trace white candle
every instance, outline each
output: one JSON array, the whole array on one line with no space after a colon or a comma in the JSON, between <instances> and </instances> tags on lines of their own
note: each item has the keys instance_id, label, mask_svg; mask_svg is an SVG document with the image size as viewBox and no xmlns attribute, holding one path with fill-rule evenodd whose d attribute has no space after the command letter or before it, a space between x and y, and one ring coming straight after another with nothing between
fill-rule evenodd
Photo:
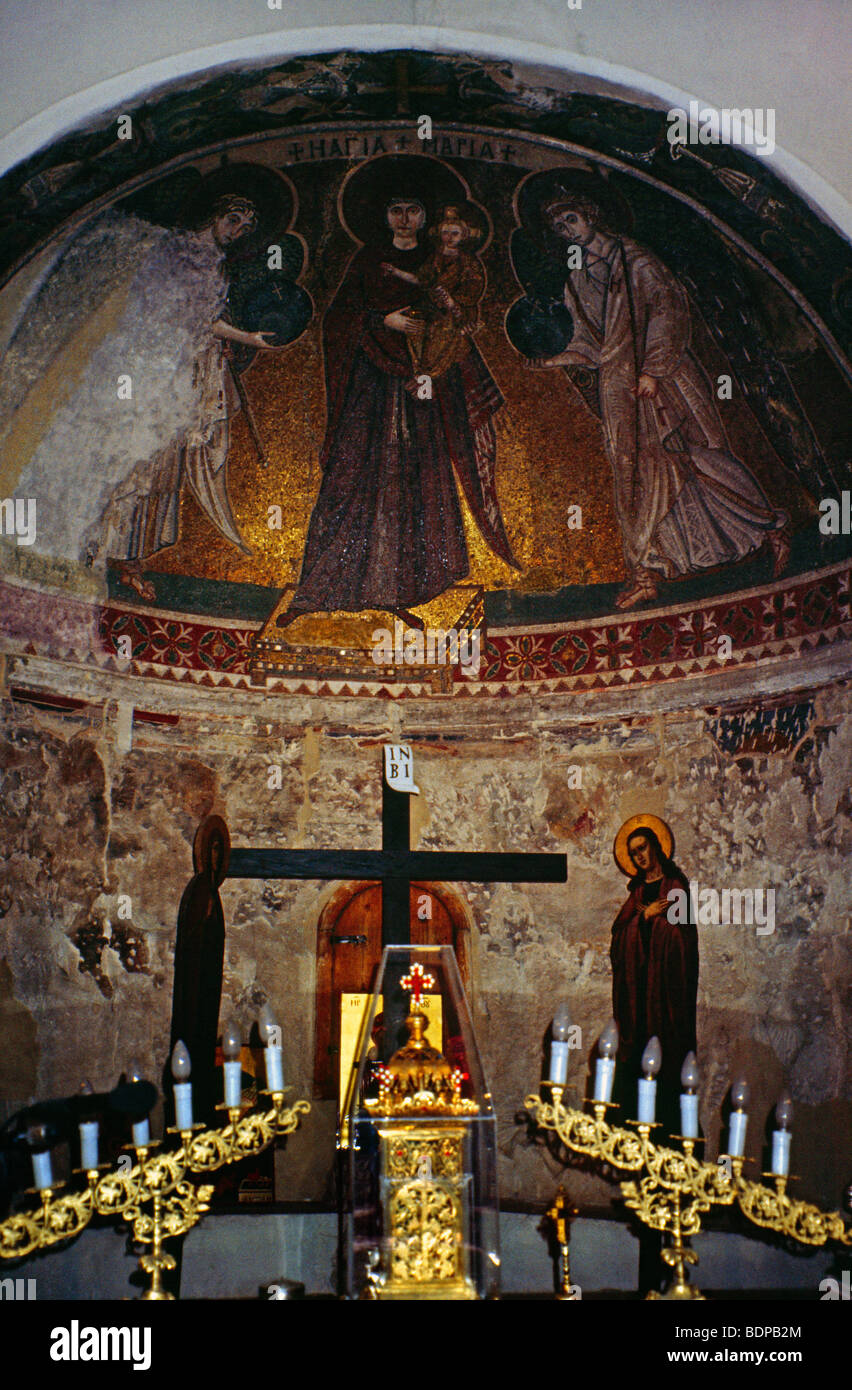
<instances>
[{"instance_id":1,"label":"white candle","mask_svg":"<svg viewBox=\"0 0 852 1390\"><path fill-rule=\"evenodd\" d=\"M564 1086L567 1080L569 1052L569 1047L567 1042L554 1038L551 1044L549 1078L551 1083Z\"/></svg>"},{"instance_id":2,"label":"white candle","mask_svg":"<svg viewBox=\"0 0 852 1390\"><path fill-rule=\"evenodd\" d=\"M179 1039L175 1044L171 1058L171 1071L175 1083L173 1087L175 1110L175 1122L177 1130L186 1131L193 1128L192 1089L189 1079L191 1072L191 1061L188 1050L183 1042Z\"/></svg>"},{"instance_id":3,"label":"white candle","mask_svg":"<svg viewBox=\"0 0 852 1390\"><path fill-rule=\"evenodd\" d=\"M699 1075L695 1053L691 1051L687 1054L682 1066L680 1080L684 1090L681 1094L680 1099L681 1137L697 1139L699 1135L699 1105L697 1091Z\"/></svg>"},{"instance_id":4,"label":"white candle","mask_svg":"<svg viewBox=\"0 0 852 1390\"><path fill-rule=\"evenodd\" d=\"M657 1084L655 1078L640 1078L638 1084L638 1121L642 1123L653 1124L655 1120L655 1113L656 1091Z\"/></svg>"},{"instance_id":5,"label":"white candle","mask_svg":"<svg viewBox=\"0 0 852 1390\"><path fill-rule=\"evenodd\" d=\"M789 1172L791 1137L789 1130L793 1114L793 1104L789 1092L784 1092L776 1104L775 1117L777 1126L772 1135L772 1148L771 1171L778 1176L788 1176Z\"/></svg>"},{"instance_id":6,"label":"white candle","mask_svg":"<svg viewBox=\"0 0 852 1390\"><path fill-rule=\"evenodd\" d=\"M242 1039L240 1026L232 1019L226 1026L223 1033L224 1075L224 1097L226 1108L239 1108L241 1101L241 1065L240 1058Z\"/></svg>"},{"instance_id":7,"label":"white candle","mask_svg":"<svg viewBox=\"0 0 852 1390\"><path fill-rule=\"evenodd\" d=\"M132 1140L134 1145L138 1147L143 1147L148 1145L150 1141L150 1127L149 1120L146 1118L132 1125Z\"/></svg>"},{"instance_id":8,"label":"white candle","mask_svg":"<svg viewBox=\"0 0 852 1390\"><path fill-rule=\"evenodd\" d=\"M41 1152L33 1152L32 1161L35 1187L40 1190L52 1187L52 1167L50 1150Z\"/></svg>"},{"instance_id":9,"label":"white candle","mask_svg":"<svg viewBox=\"0 0 852 1390\"><path fill-rule=\"evenodd\" d=\"M552 1036L549 1077L550 1082L556 1085L564 1086L567 1080L569 1055L569 1036L571 1028L570 1012L567 1004L562 1003L557 1010L552 1023Z\"/></svg>"},{"instance_id":10,"label":"white candle","mask_svg":"<svg viewBox=\"0 0 852 1390\"><path fill-rule=\"evenodd\" d=\"M241 1062L226 1062L224 1064L224 1098L226 1106L230 1108L239 1107L241 1102Z\"/></svg>"},{"instance_id":11,"label":"white candle","mask_svg":"<svg viewBox=\"0 0 852 1390\"><path fill-rule=\"evenodd\" d=\"M617 1051L619 1038L618 1029L614 1019L611 1019L603 1031L599 1040L598 1049L599 1054L596 1065L593 1100L608 1103L611 1099L615 1070L615 1055Z\"/></svg>"},{"instance_id":12,"label":"white candle","mask_svg":"<svg viewBox=\"0 0 852 1390\"><path fill-rule=\"evenodd\" d=\"M732 1111L730 1117L729 1139L728 1152L730 1156L743 1156L744 1152L747 1123L747 1115L741 1111Z\"/></svg>"},{"instance_id":13,"label":"white candle","mask_svg":"<svg viewBox=\"0 0 852 1390\"><path fill-rule=\"evenodd\" d=\"M176 1083L173 1088L175 1107L175 1118L176 1128L181 1131L191 1130L193 1125L192 1087L190 1082Z\"/></svg>"},{"instance_id":14,"label":"white candle","mask_svg":"<svg viewBox=\"0 0 852 1390\"><path fill-rule=\"evenodd\" d=\"M747 1115L744 1110L748 1103L750 1092L748 1084L744 1079L738 1079L731 1088L732 1109L730 1117L729 1140L728 1152L730 1156L744 1156L745 1140L747 1124Z\"/></svg>"},{"instance_id":15,"label":"white candle","mask_svg":"<svg viewBox=\"0 0 852 1390\"><path fill-rule=\"evenodd\" d=\"M656 1089L656 1076L660 1070L662 1059L661 1045L658 1037L653 1036L646 1045L641 1060L643 1075L638 1084L638 1119L640 1123L654 1124L655 1119Z\"/></svg>"},{"instance_id":16,"label":"white candle","mask_svg":"<svg viewBox=\"0 0 852 1390\"><path fill-rule=\"evenodd\" d=\"M97 1169L98 1165L99 1122L94 1121L80 1123L79 1128L81 1159L81 1168L86 1171Z\"/></svg>"},{"instance_id":17,"label":"white candle","mask_svg":"<svg viewBox=\"0 0 852 1390\"><path fill-rule=\"evenodd\" d=\"M266 1048L265 1053L267 1088L269 1092L280 1092L284 1090L283 1075L282 1048L269 1043Z\"/></svg>"},{"instance_id":18,"label":"white candle","mask_svg":"<svg viewBox=\"0 0 852 1390\"><path fill-rule=\"evenodd\" d=\"M283 1077L281 1032L268 1001L262 1008L258 1021L258 1028L261 1039L265 1045L265 1060L267 1087L268 1092L281 1092L284 1088Z\"/></svg>"},{"instance_id":19,"label":"white candle","mask_svg":"<svg viewBox=\"0 0 852 1390\"><path fill-rule=\"evenodd\" d=\"M791 1140L792 1136L788 1130L774 1130L772 1134L772 1147L771 1170L774 1175L786 1177L789 1173L789 1167Z\"/></svg>"},{"instance_id":20,"label":"white candle","mask_svg":"<svg viewBox=\"0 0 852 1390\"><path fill-rule=\"evenodd\" d=\"M150 1127L148 1117L146 1116L132 1125L132 1142L137 1147L146 1147L150 1141ZM131 1085L135 1085L145 1079L141 1063L134 1057L128 1065L128 1079Z\"/></svg>"},{"instance_id":21,"label":"white candle","mask_svg":"<svg viewBox=\"0 0 852 1390\"><path fill-rule=\"evenodd\" d=\"M615 1066L615 1058L599 1057L596 1063L594 1091L594 1101L610 1102L614 1080Z\"/></svg>"},{"instance_id":22,"label":"white candle","mask_svg":"<svg viewBox=\"0 0 852 1390\"><path fill-rule=\"evenodd\" d=\"M686 1138L699 1138L698 1124L699 1108L699 1099L697 1093L685 1092L680 1094L681 1135Z\"/></svg>"}]
</instances>

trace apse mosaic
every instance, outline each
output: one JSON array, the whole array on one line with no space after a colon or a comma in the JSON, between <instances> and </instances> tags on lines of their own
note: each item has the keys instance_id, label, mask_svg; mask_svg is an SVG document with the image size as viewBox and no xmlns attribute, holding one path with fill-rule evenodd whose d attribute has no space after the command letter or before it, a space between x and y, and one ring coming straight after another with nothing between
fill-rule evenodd
<instances>
[{"instance_id":1,"label":"apse mosaic","mask_svg":"<svg viewBox=\"0 0 852 1390\"><path fill-rule=\"evenodd\" d=\"M175 680L314 691L464 694L636 684L811 650L850 635L850 263L846 242L757 158L729 146L695 149L667 141L665 111L571 89L568 77L469 58L403 54L318 57L221 75L159 97L62 140L7 175L0 188L0 425L4 628L12 647Z\"/></svg>"}]
</instances>

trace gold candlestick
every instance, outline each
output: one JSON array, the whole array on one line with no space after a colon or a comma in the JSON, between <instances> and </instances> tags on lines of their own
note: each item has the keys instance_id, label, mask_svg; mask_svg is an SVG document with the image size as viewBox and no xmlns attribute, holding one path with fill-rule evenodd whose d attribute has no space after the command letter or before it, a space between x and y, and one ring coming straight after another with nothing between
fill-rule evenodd
<instances>
[{"instance_id":1,"label":"gold candlestick","mask_svg":"<svg viewBox=\"0 0 852 1390\"><path fill-rule=\"evenodd\" d=\"M240 1119L240 1107L228 1108L228 1123L222 1130L206 1129L199 1125L185 1131L167 1130L168 1135L179 1134L180 1148L166 1150L156 1142L134 1147L135 1161L128 1171L123 1165L112 1171L93 1169L86 1172L87 1188L55 1197L62 1184L40 1190L40 1208L13 1214L0 1224L0 1258L17 1258L77 1237L95 1216L118 1217L131 1224L134 1242L152 1247L140 1257L140 1266L151 1279L142 1298L157 1301L173 1298L162 1286L162 1273L175 1267L174 1257L163 1247L163 1241L187 1233L208 1209L214 1186L194 1184L186 1175L210 1172L265 1150L275 1137L292 1133L311 1108L303 1099L285 1108L283 1091L271 1093L272 1108L264 1112L251 1111Z\"/></svg>"},{"instance_id":2,"label":"gold candlestick","mask_svg":"<svg viewBox=\"0 0 852 1390\"><path fill-rule=\"evenodd\" d=\"M686 1266L697 1264L698 1258L687 1242L700 1231L702 1214L713 1207L737 1204L745 1216L755 1224L808 1245L821 1245L831 1239L852 1246L852 1229L838 1212L826 1213L812 1204L792 1200L786 1193L787 1178L775 1176L775 1190L743 1178L743 1157L731 1157L728 1163L708 1163L695 1158L695 1139L679 1137L680 1150L654 1144L650 1137L652 1125L630 1121L630 1130L606 1123L607 1102L591 1101L592 1114L561 1105L563 1086L543 1083L551 1088L550 1102L535 1094L525 1099L525 1107L538 1127L555 1132L566 1147L624 1171L646 1174L637 1182L628 1180L618 1183L628 1205L645 1225L669 1237L661 1258L675 1273L664 1294L650 1293L648 1298L691 1299L704 1297L688 1280Z\"/></svg>"}]
</instances>

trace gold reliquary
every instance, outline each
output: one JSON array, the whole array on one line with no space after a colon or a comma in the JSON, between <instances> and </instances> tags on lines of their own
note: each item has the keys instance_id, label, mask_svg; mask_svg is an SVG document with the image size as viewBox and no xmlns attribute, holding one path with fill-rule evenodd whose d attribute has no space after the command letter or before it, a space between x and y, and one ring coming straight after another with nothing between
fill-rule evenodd
<instances>
[{"instance_id":1,"label":"gold reliquary","mask_svg":"<svg viewBox=\"0 0 852 1390\"><path fill-rule=\"evenodd\" d=\"M497 1296L499 1284L498 1220L496 1190L496 1123L454 954L449 947L386 947L374 993L367 1000L342 1126L342 1142L348 1149L348 1291L351 1298L400 1299L473 1299Z\"/></svg>"}]
</instances>

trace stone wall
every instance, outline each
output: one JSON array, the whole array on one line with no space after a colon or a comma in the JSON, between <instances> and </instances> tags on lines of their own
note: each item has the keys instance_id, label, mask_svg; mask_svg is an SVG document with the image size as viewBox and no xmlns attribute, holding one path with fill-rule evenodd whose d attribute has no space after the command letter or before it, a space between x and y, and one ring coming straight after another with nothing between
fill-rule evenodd
<instances>
[{"instance_id":1,"label":"stone wall","mask_svg":"<svg viewBox=\"0 0 852 1390\"><path fill-rule=\"evenodd\" d=\"M796 1104L792 1164L801 1194L834 1208L852 1175L852 886L845 868L852 840L848 783L852 730L846 687L836 681L813 691L745 703L614 714L591 702L580 712L543 701L454 702L321 701L213 696L156 723L136 715L128 748L127 719L111 700L60 713L6 696L2 756L0 922L0 1094L8 1103L71 1093L84 1078L109 1088L134 1054L157 1079L166 1060L177 906L191 871L191 843L197 823L211 811L225 816L235 845L378 848L380 841L380 747L387 740L413 743L421 792L413 818L415 843L429 849L564 851L569 859L566 886L459 885L471 921L471 985L474 1018L499 1117L501 1201L538 1204L551 1196L562 1166L518 1121L524 1096L536 1087L549 1020L563 998L583 1032L583 1049L572 1054L571 1083L581 1092L592 1047L610 1012L609 936L626 885L612 858L613 834L626 817L643 810L665 817L676 834L676 861L701 885L775 889L775 931L735 925L702 925L698 1031L707 1152L716 1154L720 1106L733 1075L743 1071L752 1083L750 1152L757 1155L763 1119L786 1084ZM335 885L231 880L221 890L228 930L222 1014L234 1011L247 1028L268 996L285 1028L285 1068L296 1094L312 1096L317 921ZM287 1198L330 1200L334 1154L334 1105L319 1100L283 1162ZM607 1203L613 1192L597 1178L577 1172L569 1179L572 1196L592 1206ZM130 897L130 918L118 913L118 894ZM280 789L269 786L272 764L281 767Z\"/></svg>"}]
</instances>

